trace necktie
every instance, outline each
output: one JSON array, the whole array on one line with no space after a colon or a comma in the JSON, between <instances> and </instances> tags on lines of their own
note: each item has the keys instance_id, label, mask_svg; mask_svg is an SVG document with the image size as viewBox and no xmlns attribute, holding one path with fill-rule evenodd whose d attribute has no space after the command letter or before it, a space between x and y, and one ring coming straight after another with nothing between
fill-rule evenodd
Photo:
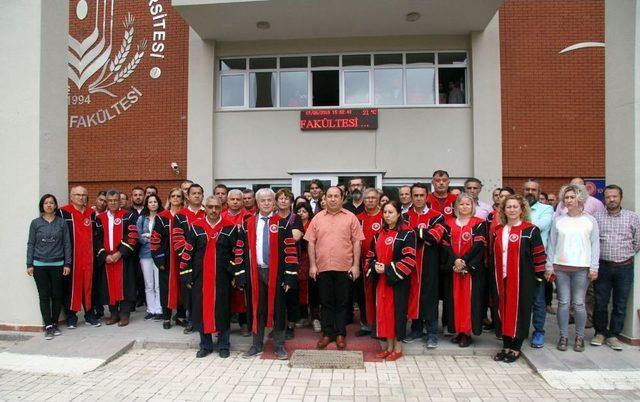
<instances>
[{"instance_id":1,"label":"necktie","mask_svg":"<svg viewBox=\"0 0 640 402\"><path fill-rule=\"evenodd\" d=\"M262 258L265 265L269 264L269 217L260 217L264 222L262 238Z\"/></svg>"}]
</instances>

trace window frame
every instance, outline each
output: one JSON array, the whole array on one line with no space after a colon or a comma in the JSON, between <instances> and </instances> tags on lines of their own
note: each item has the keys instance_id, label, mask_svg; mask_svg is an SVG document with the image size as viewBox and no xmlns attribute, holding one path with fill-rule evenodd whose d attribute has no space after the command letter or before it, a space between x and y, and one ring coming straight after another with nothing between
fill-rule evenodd
<instances>
[{"instance_id":1,"label":"window frame","mask_svg":"<svg viewBox=\"0 0 640 402\"><path fill-rule=\"evenodd\" d=\"M428 108L432 107L445 108L462 108L471 107L470 72L470 50L391 50L363 52L335 52L300 54L255 55L249 56L216 56L217 92L216 111L259 111L282 110L331 109L369 107L384 109L411 108ZM375 69L401 69L402 79L402 104L392 105L375 105ZM407 69L433 68L434 72L433 92L435 98L433 103L407 104ZM312 71L338 70L339 84L339 106L313 106L313 82ZM465 68L465 104L440 104L439 73L440 68ZM281 106L281 72L307 72L307 106ZM250 75L257 72L272 72L275 76L275 98L276 102L274 107L250 107ZM369 103L350 104L346 104L345 81L345 72L352 71L369 72ZM222 78L229 75L244 75L244 101L243 106L222 106ZM374 56L378 54L398 54L402 54L402 64L376 66L374 62ZM339 59L338 67L311 67L311 57L337 55ZM277 60L276 69L251 69L249 60L253 58L273 58ZM369 66L360 65L354 66L343 66L343 56L350 55L370 55ZM438 55L443 53L465 53L467 57L464 63L440 64ZM281 61L282 57L307 57L307 67L281 68ZM434 57L434 63L417 63L407 64L407 54L432 53ZM245 70L234 69L222 71L220 67L221 61L221 60L245 59Z\"/></svg>"}]
</instances>

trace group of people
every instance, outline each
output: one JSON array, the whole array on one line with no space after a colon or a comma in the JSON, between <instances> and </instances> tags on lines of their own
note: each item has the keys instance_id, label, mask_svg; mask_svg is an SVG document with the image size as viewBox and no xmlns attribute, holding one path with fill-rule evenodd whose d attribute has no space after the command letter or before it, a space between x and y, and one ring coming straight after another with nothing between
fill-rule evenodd
<instances>
[{"instance_id":1,"label":"group of people","mask_svg":"<svg viewBox=\"0 0 640 402\"><path fill-rule=\"evenodd\" d=\"M627 298L633 282L633 257L640 249L640 220L635 213L621 208L622 188L611 184L604 191L605 205L589 195L579 177L560 189L557 207L545 203L553 194L542 197L540 184L532 179L523 183L521 195L508 186L494 190L493 206L478 200L483 183L470 177L459 195L450 190L448 172L439 169L432 174L432 193L423 182L399 188L398 200L389 199L378 189L365 187L363 178L351 178L346 189L335 185L325 189L320 180L312 180L305 195L295 198L289 189L238 190L218 184L206 199L202 187L188 180L171 190L164 204L153 186L133 189L130 200L116 189L99 193L93 208L88 207L88 190L78 185L70 190L70 204L60 207L54 195L44 194L39 203L41 216L31 222L27 252L27 273L35 278L47 340L61 334L56 324L64 307L69 328L75 328L82 309L87 325L100 326L105 304L110 312L106 325L126 326L143 294L148 319L162 321L163 328L170 329L173 323L200 334L199 358L214 351L213 334L217 334L218 355L229 357L231 322L237 319L242 335L254 337L246 357L262 354L266 329L271 329L277 359L288 359L285 341L294 337L294 328L309 325L320 334L316 347L323 350L334 341L338 350L347 348L346 325L354 320L354 304L358 304L360 328L355 335L386 339L386 347L377 357L390 361L402 357L402 344L424 339L428 348L437 348L440 318L445 331L458 346L466 348L483 329L493 328L504 347L493 359L512 363L519 358L523 339L530 338L531 347L544 347L549 291L556 284L558 302L559 350L568 350L571 304L575 322L574 351L584 351L584 330L587 319L585 297L589 283L593 283L595 299L593 318L596 333L590 344L622 349L617 338L623 327ZM609 320L609 301L613 292L613 309Z\"/></svg>"}]
</instances>

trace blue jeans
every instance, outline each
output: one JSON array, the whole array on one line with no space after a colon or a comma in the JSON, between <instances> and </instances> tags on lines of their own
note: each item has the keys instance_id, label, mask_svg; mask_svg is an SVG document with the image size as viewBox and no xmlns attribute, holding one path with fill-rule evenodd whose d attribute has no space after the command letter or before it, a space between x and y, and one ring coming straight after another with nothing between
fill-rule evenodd
<instances>
[{"instance_id":1,"label":"blue jeans","mask_svg":"<svg viewBox=\"0 0 640 402\"><path fill-rule=\"evenodd\" d=\"M604 335L606 337L618 336L623 330L628 297L634 280L634 268L633 263L620 266L614 266L604 261L600 261L600 265L598 278L594 283L595 300L594 317L594 325L596 333ZM613 303L609 326L607 329L608 309L609 301L612 294L613 293L612 299Z\"/></svg>"},{"instance_id":2,"label":"blue jeans","mask_svg":"<svg viewBox=\"0 0 640 402\"><path fill-rule=\"evenodd\" d=\"M589 283L588 278L588 267L577 271L564 271L556 270L556 281L558 301L558 308L557 317L560 335L562 337L568 337L569 307L570 302L574 306L575 312L575 331L577 337L584 337L584 331L587 317L585 305L585 295Z\"/></svg>"},{"instance_id":3,"label":"blue jeans","mask_svg":"<svg viewBox=\"0 0 640 402\"><path fill-rule=\"evenodd\" d=\"M537 285L535 293L535 297L533 306L532 311L532 323L534 327L535 332L538 332L544 334L544 328L546 317L546 308L545 283L541 283Z\"/></svg>"}]
</instances>

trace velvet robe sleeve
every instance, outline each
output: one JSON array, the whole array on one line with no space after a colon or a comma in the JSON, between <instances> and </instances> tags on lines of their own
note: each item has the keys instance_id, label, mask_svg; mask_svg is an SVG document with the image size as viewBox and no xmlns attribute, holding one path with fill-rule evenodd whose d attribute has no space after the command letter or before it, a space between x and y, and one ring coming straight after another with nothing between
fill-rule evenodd
<instances>
[{"instance_id":1,"label":"velvet robe sleeve","mask_svg":"<svg viewBox=\"0 0 640 402\"><path fill-rule=\"evenodd\" d=\"M193 269L192 258L197 246L198 237L196 233L194 227L186 233L184 244L182 248L183 250L180 256L180 265L179 269L180 275L180 279L181 283L191 285L193 282Z\"/></svg>"},{"instance_id":2,"label":"velvet robe sleeve","mask_svg":"<svg viewBox=\"0 0 640 402\"><path fill-rule=\"evenodd\" d=\"M170 255L169 250L169 243L170 239L169 228L169 221L159 216L155 216L155 220L149 241L151 254L155 265L161 270L167 268L168 266L167 262Z\"/></svg>"},{"instance_id":3,"label":"velvet robe sleeve","mask_svg":"<svg viewBox=\"0 0 640 402\"><path fill-rule=\"evenodd\" d=\"M375 270L375 264L377 259L376 252L376 245L379 234L375 234L370 244L369 250L366 251L364 262L364 271L366 277L374 278L377 274Z\"/></svg>"},{"instance_id":4,"label":"velvet robe sleeve","mask_svg":"<svg viewBox=\"0 0 640 402\"><path fill-rule=\"evenodd\" d=\"M404 280L413 272L416 266L416 240L414 232L406 232L406 236L398 244L394 244L393 257L392 262L385 265L384 275L385 275L388 283L392 285Z\"/></svg>"},{"instance_id":5,"label":"velvet robe sleeve","mask_svg":"<svg viewBox=\"0 0 640 402\"><path fill-rule=\"evenodd\" d=\"M465 261L465 263L468 271L473 275L482 266L484 258L484 254L486 247L486 222L480 222L474 226L472 230L473 244L470 250L460 258Z\"/></svg>"},{"instance_id":6,"label":"velvet robe sleeve","mask_svg":"<svg viewBox=\"0 0 640 402\"><path fill-rule=\"evenodd\" d=\"M541 236L540 229L534 226L531 233L531 253L533 261L533 265L536 276L538 279L538 283L541 283L544 279L545 268L547 259L545 248L543 244Z\"/></svg>"},{"instance_id":7,"label":"velvet robe sleeve","mask_svg":"<svg viewBox=\"0 0 640 402\"><path fill-rule=\"evenodd\" d=\"M441 215L430 219L429 224L426 228L416 228L415 233L417 241L423 242L428 246L438 245L441 241L445 231L445 226L444 217Z\"/></svg>"},{"instance_id":8,"label":"velvet robe sleeve","mask_svg":"<svg viewBox=\"0 0 640 402\"><path fill-rule=\"evenodd\" d=\"M96 257L98 265L104 265L106 261L107 253L104 247L104 227L101 220L96 217L93 224L93 233L93 242L94 254Z\"/></svg>"},{"instance_id":9,"label":"velvet robe sleeve","mask_svg":"<svg viewBox=\"0 0 640 402\"><path fill-rule=\"evenodd\" d=\"M243 225L238 227L238 232L234 249L233 268L234 266L234 279L236 287L240 289L245 288L248 278L247 276L250 269L249 247L247 238L246 223L245 221Z\"/></svg>"},{"instance_id":10,"label":"velvet robe sleeve","mask_svg":"<svg viewBox=\"0 0 640 402\"><path fill-rule=\"evenodd\" d=\"M298 271L299 267L298 252L295 238L294 240L292 230L294 229L290 226L284 231L283 248L283 259L284 267L283 284L293 289L298 288Z\"/></svg>"},{"instance_id":11,"label":"velvet robe sleeve","mask_svg":"<svg viewBox=\"0 0 640 402\"><path fill-rule=\"evenodd\" d=\"M117 248L123 257L128 257L136 252L136 247L138 243L138 232L136 222L134 221L134 217L131 213L123 217L122 221L123 229L123 237L121 243Z\"/></svg>"}]
</instances>

